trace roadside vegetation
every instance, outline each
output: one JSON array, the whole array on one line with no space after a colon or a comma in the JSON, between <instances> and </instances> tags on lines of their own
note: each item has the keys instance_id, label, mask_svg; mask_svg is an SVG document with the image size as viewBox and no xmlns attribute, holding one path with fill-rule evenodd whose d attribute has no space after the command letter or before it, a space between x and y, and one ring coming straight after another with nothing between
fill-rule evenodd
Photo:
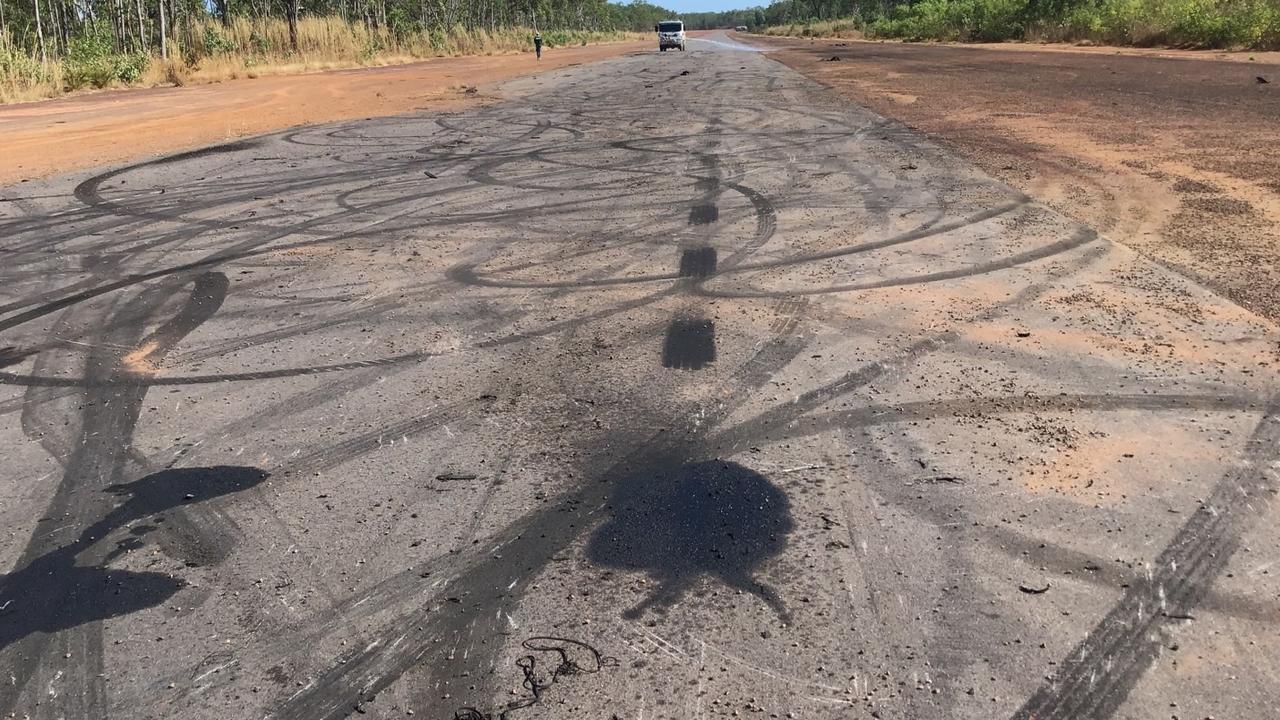
<instances>
[{"instance_id":1,"label":"roadside vegetation","mask_svg":"<svg viewBox=\"0 0 1280 720\"><path fill-rule=\"evenodd\" d=\"M0 0L0 102L35 100L82 88L193 83L331 68L390 64L441 56L506 54L531 50L536 27L549 48L638 38L669 11L642 2L624 6L597 0L540 0L520 3L473 0L320 0L301 5L300 0L264 0L260 3L221 0Z\"/></svg>"},{"instance_id":2,"label":"roadside vegetation","mask_svg":"<svg viewBox=\"0 0 1280 720\"><path fill-rule=\"evenodd\" d=\"M862 37L912 40L997 41L1037 41L1201 48L1280 49L1280 0L875 0L835 0L819 2L789 0L762 7L714 15L705 21L719 26L744 25L764 34L809 37Z\"/></svg>"}]
</instances>

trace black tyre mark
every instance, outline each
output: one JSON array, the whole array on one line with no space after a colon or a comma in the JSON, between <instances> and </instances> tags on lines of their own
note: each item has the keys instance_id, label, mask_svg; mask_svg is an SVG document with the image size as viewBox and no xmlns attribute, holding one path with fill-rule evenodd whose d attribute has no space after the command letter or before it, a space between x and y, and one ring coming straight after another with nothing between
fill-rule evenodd
<instances>
[{"instance_id":1,"label":"black tyre mark","mask_svg":"<svg viewBox=\"0 0 1280 720\"><path fill-rule=\"evenodd\" d=\"M34 353L32 350L26 350L11 346L0 348L0 367L5 367L22 362L25 358Z\"/></svg>"},{"instance_id":2,"label":"black tyre mark","mask_svg":"<svg viewBox=\"0 0 1280 720\"><path fill-rule=\"evenodd\" d=\"M1208 411L1258 410L1265 405L1255 397L1238 395L1130 394L1116 394L1039 396L1032 394L974 399L964 398L902 403L891 406L872 406L799 418L785 432L786 437L798 438L835 429L978 414L998 415L1047 412L1143 410L1152 412L1197 410ZM768 421L769 425L777 427L777 421Z\"/></svg>"},{"instance_id":3,"label":"black tyre mark","mask_svg":"<svg viewBox=\"0 0 1280 720\"><path fill-rule=\"evenodd\" d=\"M495 649L487 639L500 630L502 613L519 601L526 581L554 555L585 531L601 508L587 500L598 493L601 482L616 482L622 478L656 473L669 466L669 458L703 459L709 455L698 439L745 399L750 390L767 381L773 372L794 358L802 346L789 338L790 323L782 323L780 333L723 381L733 391L707 415L705 424L683 419L691 413L674 413L680 426L671 432L634 439L636 450L590 470L589 480L545 508L516 521L490 540L489 546L502 551L457 558L458 573L449 584L451 593L471 599L465 604L433 601L429 608L412 612L386 625L379 635L398 638L392 647L380 642L350 655L281 705L272 717L288 720L335 720L348 715L353 689L364 696L379 693L412 667L427 662L437 682L446 685L462 671L460 664L440 654L439 637L486 639L473 647L466 661L474 668L489 667ZM379 595L384 603L396 602L375 587L348 605L355 610ZM803 302L789 305L793 320L805 310ZM495 595L494 588L507 588Z\"/></svg>"},{"instance_id":4,"label":"black tyre mark","mask_svg":"<svg viewBox=\"0 0 1280 720\"><path fill-rule=\"evenodd\" d=\"M710 297L729 298L768 297L821 294L858 291L915 285L967 278L1013 268L1046 259L1075 250L1096 241L1098 237L1096 232L1087 228L1081 228L1070 237L1035 249L990 262L951 270L929 273L907 278L894 278L879 281L813 288L806 288L774 291L732 290L721 291L700 286L698 292Z\"/></svg>"},{"instance_id":5,"label":"black tyre mark","mask_svg":"<svg viewBox=\"0 0 1280 720\"><path fill-rule=\"evenodd\" d=\"M588 166L563 151L565 143L539 144L519 143L520 138L537 139L540 132L566 132L578 138L588 137L574 128L562 128L549 121L526 122L504 117L491 123L486 116L483 122L473 123L467 118L457 124L468 140L488 136L500 141L466 148L443 143L422 147L439 139L414 127L415 135L387 135L350 125L316 135L322 139L315 147L347 146L359 149L334 157L322 168L306 172L306 180L287 183L281 190L331 192L363 173L366 186L337 193L339 211L316 221L286 227L252 226L253 234L266 229L272 240L293 234L322 232L320 238L264 249L257 239L236 246L234 253L222 253L199 264L156 271L152 276L139 272L118 289L183 272L290 247L300 247L341 237L345 242L356 238L377 239L379 233L394 233L410 226L439 227L472 223L520 223L522 232L547 240L547 228L537 227L535 210L481 207L475 212L479 204L448 189L421 192L421 168L428 162L434 170L437 163L473 164L481 169L471 178L503 187L560 187L556 182L565 178L564 189L594 193L588 201L570 199L546 210L546 215L570 219L591 213L633 192L629 189L608 195L574 180L573 172ZM375 617L374 607L391 613L387 632L378 634L375 645L351 656L351 668L334 667L312 688L285 704L285 712L296 718L328 717L352 711L352 699L360 699L393 681L407 668L427 664L432 678L448 678L455 669L437 657L430 642L444 636L484 645L469 666L481 668L499 652L492 647L502 630L483 618L520 602L524 581L555 552L588 530L602 512L594 502L600 497L583 490L570 491L554 509L566 517L548 519L549 513L534 513L499 531L496 536L505 556L512 547L509 559L491 558L479 552L444 560L439 564L460 576L463 602L435 606L439 599L424 600L424 588L410 575L392 577L350 600L331 598L333 613L305 629L306 637L318 637L351 617ZM963 412L966 407L983 412L992 412L979 401L961 400L891 406L869 406L852 411L809 416L827 400L849 394L887 369L901 366L887 361L801 398L795 408L781 408L735 428L716 429L717 412L705 428L676 427L679 440L664 438L620 438L619 447L641 446L622 463L593 462L585 467L589 485L598 481L624 499L628 497L618 479L663 477L663 488L699 485L672 480L673 467L692 465L743 447L743 443L806 433ZM594 310L583 321L555 322L535 331L513 332L499 339L476 344L473 348L491 348L563 331L567 342L587 321L604 319L690 290L698 291L704 278L712 277L719 271L760 269L791 266L822 259L821 254L801 259L781 257L781 250L753 266L744 265L747 257L761 248L772 234L777 221L772 205L782 197L767 198L764 190L744 192L758 216L756 235L735 247L723 242L720 247L732 255L717 267L716 250L705 237L694 249L684 248L685 254L711 251L710 262L696 254L682 258L676 275L650 276L655 280L675 280L674 287ZM115 266L97 268L102 276L116 275L133 266L124 262L150 263L141 253L162 247L177 248L209 229L230 229L230 223L202 220L186 209L219 212L270 188L270 180L252 179L246 182L209 183L208 200L184 209L180 195L160 202L118 188L111 199L99 198L98 211L110 210L123 219L165 218L189 225L159 240L130 248ZM265 368L261 371L191 377L153 377L144 372L120 372L115 378L87 372L84 378L56 377L41 369L39 356L32 376L4 375L0 378L31 385L64 385L90 392L122 391L132 388L144 394L149 385L279 378L295 375L409 365L435 356L429 353L408 353L397 356L303 368ZM594 169L605 169L649 176L667 175L671 155L695 157L717 177L692 176L695 190L710 194L718 193L747 176L744 167L721 176L710 154L685 149L691 142L706 140L694 134L662 139L645 139L632 143L624 157L610 158ZM466 412L459 406L450 406L381 427L306 454L282 466L294 471L330 468L371 451L380 445L380 436L421 433L435 428L453 412ZM767 128L771 117L790 110L773 105L742 112L766 128L754 133L721 133L720 144L748 138L757 142L761 162L783 162L791 152L817 153L819 143L854 138L858 132L812 133L814 143L802 140L799 133L775 133ZM658 578L667 578L662 591L642 602L640 609L659 608L672 597L667 588L682 588L703 570L711 570L709 556L696 554L688 561L669 559L670 553L639 551L603 554L624 566L651 571ZM803 343L776 341L751 358L731 379L742 386L726 387L711 396L717 401L728 397L732 406L792 358ZM580 238L551 238L566 242L524 267L536 271L571 257L587 258L602 246L609 250L625 247L642 254L645 242L663 237L662 228L648 235L597 244L594 248L574 253L564 251ZM578 284L547 285L557 292L540 296L557 298L599 280L624 276L633 260L606 258L599 268L577 275ZM1046 399L1023 397L1023 408L1045 399L1044 407L1102 409L1144 406L1141 399L1120 396L1112 406L1098 398L1064 397ZM749 558L757 558L759 562L728 563L726 582L750 582L771 555L766 544L744 543ZM890 188L877 188L877 201L872 204L869 190L862 195L866 216L882 227L893 226L884 219L903 191ZM219 348L249 347L270 340L306 334L323 325L317 322L284 329L275 329L222 344ZM933 213L911 231L915 233L938 231L938 223L950 213L941 195L932 195L923 203ZM780 293L788 312L772 329L779 334L794 332L804 305L787 293ZM1237 397L1222 399L1182 396L1186 407L1248 407L1248 402ZM367 232L347 232L336 223L356 213L378 220L378 228ZM406 303L417 302L431 293L449 293L459 290L444 282L415 285ZM697 198L647 204L661 209L678 225L689 202L704 202ZM619 104L617 108L577 117L596 118L601 126L616 124L627 106ZM753 479L744 480L747 497L772 497L770 484ZM955 339L953 334L935 343L916 345L907 363ZM1006 258L996 257L997 262L954 272L988 272L1012 266ZM473 275L456 277L469 285L476 276L512 272L511 268L476 273L474 267L491 267L481 260L470 266ZM498 253L519 252L517 242L504 239L484 247ZM140 535L123 538L125 543L161 537L164 531L143 526ZM614 514L605 525L628 527L635 516ZM644 339L656 339L663 321L643 326ZM131 471L146 462L137 452L123 456ZM801 288L821 293L863 289L871 286L837 286L825 289ZM340 381L330 385L336 398L351 392L351 386ZM494 318L475 325L501 332L503 318ZM655 496L647 496L652 506L663 506L669 498L654 487ZM420 150L423 156L404 163L393 154ZM708 222L685 230L691 234L709 232L717 223ZM115 239L94 243L94 252L114 248ZM784 513L763 513L781 525L791 521ZM660 537L679 538L678 531L658 527ZM672 540L668 545L695 544L706 538ZM208 554L203 548L178 550L201 558ZM769 603L768 588L748 588ZM530 541L540 531L551 532L546 542ZM1062 242L1032 251L1053 254ZM97 297L103 293L91 293L59 310ZM162 335L177 335L185 324L177 323ZM514 592L505 593L500 589L513 579L517 581ZM324 173L339 164L344 172L326 178ZM890 245L864 245L849 252L861 252ZM1068 259L1074 261L1099 249L1097 245ZM377 308L389 311L401 306L401 302L389 302ZM1018 408L1017 400L995 399L1006 407ZM726 204L725 219L718 225L727 225L734 212ZM695 205L688 219L693 220L697 207L714 207L718 216L719 205ZM846 162L841 171L854 176L853 162ZM945 279L965 276L941 273L926 277ZM379 142L370 152L368 146L359 147L372 138ZM80 292L85 287L76 283L64 292ZM589 144L578 149L586 153L600 148ZM522 134L517 140L509 141L516 126ZM308 648L307 643L298 643L290 652ZM950 228L942 224L940 232L963 227L963 223ZM159 360L161 356L154 352L143 359ZM524 314L514 311L509 319L523 318ZM892 235L887 241L894 245L901 239ZM369 378L375 373L354 373L359 377ZM1024 263L1037 259L1024 253ZM738 529L748 538L752 529ZM548 110L563 114L553 103ZM120 331L109 323L103 330ZM271 178L288 179L289 172ZM398 632L400 640L387 644ZM110 360L110 354L94 356ZM676 412L692 410L686 405ZM539 694L527 683L535 698ZM412 168L412 178L403 174ZM484 252L468 255L480 258ZM694 278L694 283L678 278ZM362 317L357 312L348 319ZM911 282L932 280L906 279Z\"/></svg>"},{"instance_id":6,"label":"black tyre mark","mask_svg":"<svg viewBox=\"0 0 1280 720\"><path fill-rule=\"evenodd\" d=\"M1072 572L1075 577L1103 588L1121 588L1132 583L1133 574L1117 568L1105 558L1077 551L1024 534L1007 527L990 526L983 528L983 534L991 537L991 546L1013 557L1018 557L1035 566L1046 567L1059 573ZM1198 607L1207 611L1261 623L1270 623L1280 614L1280 602L1270 602L1264 599L1228 595L1224 592L1210 587L1200 602ZM1178 619L1166 608L1160 611L1166 618Z\"/></svg>"},{"instance_id":7,"label":"black tyre mark","mask_svg":"<svg viewBox=\"0 0 1280 720\"><path fill-rule=\"evenodd\" d=\"M245 467L213 467L165 470L129 483L107 486L103 492L126 499L91 526L86 527L75 541L47 552L12 573L0 578L0 605L7 609L0 616L0 650L34 633L51 634L89 622L119 616L162 603L184 585L179 579L161 573L114 570L103 567L121 554L140 547L149 533L164 533L165 512L190 503L199 503L249 488L268 477L264 471ZM114 548L103 554L97 565L79 564L76 560L96 545L109 542L116 535ZM141 519L151 519L151 524L133 526L128 533L117 533Z\"/></svg>"},{"instance_id":8,"label":"black tyre mark","mask_svg":"<svg viewBox=\"0 0 1280 720\"><path fill-rule=\"evenodd\" d=\"M1242 535L1268 513L1280 483L1275 461L1280 457L1280 418L1274 409L1264 416L1245 447L1243 462L1217 482L1210 494L1152 564L1150 576L1135 578L1121 599L1063 661L1061 671L1041 688L1012 716L1017 720L1107 720L1119 710L1131 690L1160 656L1168 625L1191 614L1207 594L1214 580L1222 573L1238 547Z\"/></svg>"},{"instance_id":9,"label":"black tyre mark","mask_svg":"<svg viewBox=\"0 0 1280 720\"><path fill-rule=\"evenodd\" d=\"M121 322L107 322L85 365L86 378L94 381L85 389L82 429L65 466L65 472L45 515L69 523L50 533L38 527L19 559L20 575L6 580L7 591L14 594L21 581L53 583L49 595L28 596L24 605L35 599L65 595L77 598L65 606L46 603L34 609L30 618L9 625L14 630L0 650L0 664L16 690L0 698L0 712L12 712L21 690L43 666L51 647L82 645L94 649L73 670L74 701L90 713L105 706L101 678L101 638L95 620L159 603L178 589L178 581L166 576L99 570L114 556L96 543L99 532L117 527L123 520L158 504L157 483L172 476L158 476L135 486L124 483L132 461L132 437L147 386L112 382L138 374L147 364L158 362L185 336L214 314L223 302L230 281L220 273L205 273L194 278L193 287L181 308L149 336L140 337L145 324L181 286L175 284L150 287L122 306L117 315ZM137 497L114 511L104 509L101 497L87 491L105 480ZM102 580L118 584L131 580L137 592L110 599L100 594L109 587ZM59 538L63 528L86 527L79 540L64 548ZM228 492L257 476L237 475Z\"/></svg>"}]
</instances>

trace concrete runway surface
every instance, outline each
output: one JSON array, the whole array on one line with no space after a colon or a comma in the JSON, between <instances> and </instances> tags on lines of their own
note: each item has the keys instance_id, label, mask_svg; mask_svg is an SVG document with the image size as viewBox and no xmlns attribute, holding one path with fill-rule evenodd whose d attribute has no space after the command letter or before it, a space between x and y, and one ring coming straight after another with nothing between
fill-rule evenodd
<instances>
[{"instance_id":1,"label":"concrete runway surface","mask_svg":"<svg viewBox=\"0 0 1280 720\"><path fill-rule=\"evenodd\" d=\"M716 36L681 53L645 53L507 83L503 103L455 114L425 114L292 130L102 172L0 190L0 448L4 568L0 589L0 716L26 718L584 718L1265 718L1280 715L1280 534L1277 530L1276 327L998 183L906 128L851 105L766 57Z\"/></svg>"}]
</instances>

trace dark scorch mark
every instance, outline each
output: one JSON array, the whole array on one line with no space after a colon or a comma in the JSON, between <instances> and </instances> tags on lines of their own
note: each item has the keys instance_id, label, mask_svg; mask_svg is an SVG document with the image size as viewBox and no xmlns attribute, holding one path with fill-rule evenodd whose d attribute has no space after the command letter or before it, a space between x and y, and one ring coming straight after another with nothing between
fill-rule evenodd
<instances>
[{"instance_id":1,"label":"dark scorch mark","mask_svg":"<svg viewBox=\"0 0 1280 720\"><path fill-rule=\"evenodd\" d=\"M740 464L719 459L687 464L674 463L668 467L631 475L618 481L610 503L612 517L595 532L588 547L588 558L595 564L648 573L658 582L658 588L638 605L626 611L623 617L638 618L647 608L667 608L702 576L712 575L733 588L759 595L786 623L789 614L776 592L754 578L760 565L781 552L794 525L787 496L764 477Z\"/></svg>"},{"instance_id":2,"label":"dark scorch mark","mask_svg":"<svg viewBox=\"0 0 1280 720\"><path fill-rule=\"evenodd\" d=\"M717 265L717 249L710 247L703 246L684 250L680 256L679 273L680 277L706 277L711 275L715 272Z\"/></svg>"},{"instance_id":3,"label":"dark scorch mark","mask_svg":"<svg viewBox=\"0 0 1280 720\"><path fill-rule=\"evenodd\" d=\"M714 223L718 221L719 215L717 205L694 205L690 210L688 224L693 225L702 225Z\"/></svg>"},{"instance_id":4,"label":"dark scorch mark","mask_svg":"<svg viewBox=\"0 0 1280 720\"><path fill-rule=\"evenodd\" d=\"M479 672L487 673L502 645L495 641L471 646L471 652L460 659L448 651L441 638L497 638L509 630L504 615L521 602L529 578L550 562L606 509L591 497L598 497L599 485L592 481L564 494L557 502L517 519L493 539L503 552L482 551L460 559L458 567L465 567L450 584L451 596L471 599L466 605L436 598L421 600L417 571L405 573L336 609L325 632L350 624L358 608L407 606L379 632L381 636L403 638L394 644L374 643L355 653L349 653L316 678L313 685L289 696L272 713L281 720L336 720L349 716L354 703L383 691L412 668L427 665L440 690L473 685ZM623 456L602 458L600 466L589 466L586 472L601 483L614 484L633 477L656 476L693 458L708 458L706 449L696 440L704 433L717 426L756 389L764 385L778 369L793 361L804 347L791 332L809 304L804 299L778 302L778 310L783 316L771 329L772 337L722 382L732 392L727 399L693 421L694 404L673 412L679 431L648 434L635 440L640 444ZM633 425L638 429L652 425L639 419ZM389 589L411 577L398 591ZM506 592L492 593L493 588L509 588Z\"/></svg>"},{"instance_id":5,"label":"dark scorch mark","mask_svg":"<svg viewBox=\"0 0 1280 720\"><path fill-rule=\"evenodd\" d=\"M662 363L664 367L680 369L698 370L715 361L716 355L714 322L706 318L674 319L668 327L664 343Z\"/></svg>"}]
</instances>

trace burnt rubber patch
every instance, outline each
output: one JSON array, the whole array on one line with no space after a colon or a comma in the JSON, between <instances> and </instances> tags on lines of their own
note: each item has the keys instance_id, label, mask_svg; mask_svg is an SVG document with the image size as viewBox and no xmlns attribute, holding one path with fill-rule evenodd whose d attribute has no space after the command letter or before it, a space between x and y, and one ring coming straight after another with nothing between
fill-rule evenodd
<instances>
[{"instance_id":1,"label":"burnt rubber patch","mask_svg":"<svg viewBox=\"0 0 1280 720\"><path fill-rule=\"evenodd\" d=\"M703 318L673 320L668 327L664 344L662 363L664 367L680 369L698 370L715 361L716 354L714 321Z\"/></svg>"},{"instance_id":2,"label":"burnt rubber patch","mask_svg":"<svg viewBox=\"0 0 1280 720\"><path fill-rule=\"evenodd\" d=\"M717 252L715 248L707 247L700 247L684 250L681 255L678 273L680 277L707 277L715 272L717 264Z\"/></svg>"}]
</instances>

